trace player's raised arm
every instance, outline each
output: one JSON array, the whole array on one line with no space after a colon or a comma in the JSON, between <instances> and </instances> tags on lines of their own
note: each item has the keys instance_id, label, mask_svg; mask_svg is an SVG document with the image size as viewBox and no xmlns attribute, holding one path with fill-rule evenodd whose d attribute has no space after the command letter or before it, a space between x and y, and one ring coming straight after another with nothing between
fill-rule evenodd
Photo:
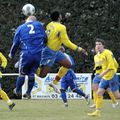
<instances>
[{"instance_id":1,"label":"player's raised arm","mask_svg":"<svg viewBox=\"0 0 120 120\"><path fill-rule=\"evenodd\" d=\"M70 41L66 31L66 27L64 26L63 26L61 34L61 40L64 45L69 48L75 51L84 53L86 56L87 54L86 50L81 47L77 46L77 45Z\"/></svg>"}]
</instances>

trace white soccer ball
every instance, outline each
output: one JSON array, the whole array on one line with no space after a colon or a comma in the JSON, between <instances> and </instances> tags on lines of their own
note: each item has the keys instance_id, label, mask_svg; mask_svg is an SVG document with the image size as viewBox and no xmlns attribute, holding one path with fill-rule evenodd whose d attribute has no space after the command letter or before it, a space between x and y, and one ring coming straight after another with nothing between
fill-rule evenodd
<instances>
[{"instance_id":1,"label":"white soccer ball","mask_svg":"<svg viewBox=\"0 0 120 120\"><path fill-rule=\"evenodd\" d=\"M70 17L71 15L70 11L69 13L68 11L65 15L66 18Z\"/></svg>"},{"instance_id":2,"label":"white soccer ball","mask_svg":"<svg viewBox=\"0 0 120 120\"><path fill-rule=\"evenodd\" d=\"M35 7L31 4L27 4L23 6L22 11L25 16L29 16L34 14L35 12Z\"/></svg>"}]
</instances>

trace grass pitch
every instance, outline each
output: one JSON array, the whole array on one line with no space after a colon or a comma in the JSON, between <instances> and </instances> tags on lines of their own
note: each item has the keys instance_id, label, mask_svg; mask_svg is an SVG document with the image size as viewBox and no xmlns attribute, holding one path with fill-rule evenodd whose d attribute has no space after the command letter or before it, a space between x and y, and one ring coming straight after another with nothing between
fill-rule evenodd
<instances>
[{"instance_id":1,"label":"grass pitch","mask_svg":"<svg viewBox=\"0 0 120 120\"><path fill-rule=\"evenodd\" d=\"M4 101L0 100L0 120L99 120L97 119L104 120L120 120L120 105L120 101L117 102L119 102L119 106L118 107L113 109L111 105L111 101L109 100L104 100L104 104L103 106L102 113L101 117L93 117L87 116L87 113L90 112L94 111L94 109L91 109L87 106L85 101L83 100L69 100L69 107L67 108L65 108L63 102L62 104L62 100L13 100L16 104L16 105L13 110L14 111L9 111L8 107L7 106Z\"/></svg>"}]
</instances>

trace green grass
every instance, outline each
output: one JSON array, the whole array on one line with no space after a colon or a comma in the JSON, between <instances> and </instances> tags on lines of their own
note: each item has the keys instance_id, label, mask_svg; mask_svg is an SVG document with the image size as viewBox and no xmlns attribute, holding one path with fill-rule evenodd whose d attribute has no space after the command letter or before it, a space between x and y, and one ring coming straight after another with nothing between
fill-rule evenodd
<instances>
[{"instance_id":1,"label":"green grass","mask_svg":"<svg viewBox=\"0 0 120 120\"><path fill-rule=\"evenodd\" d=\"M65 108L61 100L13 100L16 104L15 109L14 107L13 111L9 111L8 107L7 106L4 101L0 100L0 120L94 120L98 119L103 120L120 120L120 106L114 109L112 108L111 103L109 100L105 100L104 103L102 111L102 114L100 118L96 117L91 117L87 116L87 113L90 112L94 111L94 109L91 109L87 106L85 101L83 100L69 100L69 107L67 108ZM120 101L118 101L119 103L120 105Z\"/></svg>"}]
</instances>

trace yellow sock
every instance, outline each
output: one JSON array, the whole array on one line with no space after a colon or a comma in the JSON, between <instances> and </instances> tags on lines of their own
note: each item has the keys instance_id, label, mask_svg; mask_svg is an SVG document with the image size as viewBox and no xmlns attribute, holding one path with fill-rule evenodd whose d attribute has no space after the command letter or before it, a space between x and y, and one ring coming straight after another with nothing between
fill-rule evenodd
<instances>
[{"instance_id":1,"label":"yellow sock","mask_svg":"<svg viewBox=\"0 0 120 120\"><path fill-rule=\"evenodd\" d=\"M69 69L62 66L62 68L61 66L54 80L53 81L54 84L57 84L60 79L66 74Z\"/></svg>"},{"instance_id":2,"label":"yellow sock","mask_svg":"<svg viewBox=\"0 0 120 120\"><path fill-rule=\"evenodd\" d=\"M100 109L102 107L103 101L103 96L97 96L96 103L96 109Z\"/></svg>"},{"instance_id":3,"label":"yellow sock","mask_svg":"<svg viewBox=\"0 0 120 120\"><path fill-rule=\"evenodd\" d=\"M115 103L116 103L116 99L112 92L111 91L109 92L108 93L110 97L112 102Z\"/></svg>"},{"instance_id":4,"label":"yellow sock","mask_svg":"<svg viewBox=\"0 0 120 120\"><path fill-rule=\"evenodd\" d=\"M57 75L61 78L66 74L69 69L62 66L62 68L61 66L58 72Z\"/></svg>"},{"instance_id":5,"label":"yellow sock","mask_svg":"<svg viewBox=\"0 0 120 120\"><path fill-rule=\"evenodd\" d=\"M41 68L40 70L39 66L36 72L36 75L39 76L40 74Z\"/></svg>"},{"instance_id":6,"label":"yellow sock","mask_svg":"<svg viewBox=\"0 0 120 120\"><path fill-rule=\"evenodd\" d=\"M95 104L96 104L97 96L97 91L93 91L93 99Z\"/></svg>"},{"instance_id":7,"label":"yellow sock","mask_svg":"<svg viewBox=\"0 0 120 120\"><path fill-rule=\"evenodd\" d=\"M55 79L54 78L53 82L56 86L58 83L59 82Z\"/></svg>"},{"instance_id":8,"label":"yellow sock","mask_svg":"<svg viewBox=\"0 0 120 120\"><path fill-rule=\"evenodd\" d=\"M11 104L12 103L7 94L1 89L0 90L0 95L3 100L9 104Z\"/></svg>"}]
</instances>

